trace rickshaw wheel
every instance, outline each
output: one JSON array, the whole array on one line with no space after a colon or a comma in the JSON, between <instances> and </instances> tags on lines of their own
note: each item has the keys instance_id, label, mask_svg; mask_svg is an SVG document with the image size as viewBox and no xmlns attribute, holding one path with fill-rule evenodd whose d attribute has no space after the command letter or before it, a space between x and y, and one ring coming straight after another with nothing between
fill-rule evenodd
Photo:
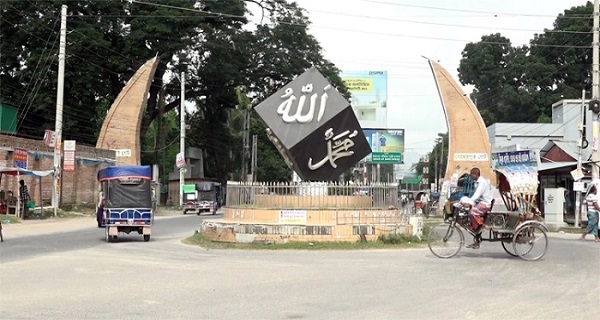
<instances>
[{"instance_id":1,"label":"rickshaw wheel","mask_svg":"<svg viewBox=\"0 0 600 320\"><path fill-rule=\"evenodd\" d=\"M105 227L105 241L107 242L111 242L111 236L110 238L108 227Z\"/></svg>"},{"instance_id":2,"label":"rickshaw wheel","mask_svg":"<svg viewBox=\"0 0 600 320\"><path fill-rule=\"evenodd\" d=\"M510 243L508 242L502 241L501 243L503 248L507 254L508 253L511 256L516 257L520 256L515 252L511 241Z\"/></svg>"},{"instance_id":3,"label":"rickshaw wheel","mask_svg":"<svg viewBox=\"0 0 600 320\"><path fill-rule=\"evenodd\" d=\"M459 228L448 223L441 223L431 228L427 240L430 251L436 256L440 258L450 258L456 255L461 249L464 244L464 236L462 232Z\"/></svg>"},{"instance_id":4,"label":"rickshaw wheel","mask_svg":"<svg viewBox=\"0 0 600 320\"><path fill-rule=\"evenodd\" d=\"M513 237L512 246L515 253L521 258L528 261L534 261L543 257L547 251L548 243L547 235L543 227L537 223L533 223L517 228ZM538 249L535 252L534 249Z\"/></svg>"}]
</instances>

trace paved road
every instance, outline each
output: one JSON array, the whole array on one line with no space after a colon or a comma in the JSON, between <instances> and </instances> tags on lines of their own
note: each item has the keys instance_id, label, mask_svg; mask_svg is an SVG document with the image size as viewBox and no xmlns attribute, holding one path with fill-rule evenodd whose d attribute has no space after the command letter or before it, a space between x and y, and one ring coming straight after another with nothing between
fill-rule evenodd
<instances>
[{"instance_id":1,"label":"paved road","mask_svg":"<svg viewBox=\"0 0 600 320\"><path fill-rule=\"evenodd\" d=\"M159 220L156 224L156 238L146 244L135 236L126 237L123 242L107 244L102 241L102 230L93 228L80 231L94 235L90 239L77 232L72 236L83 244L63 244L69 239L57 234L45 236L44 250L29 249L22 256L7 247L17 242L17 238L2 245L0 318L7 319L441 319L589 319L591 314L597 314L600 289L600 245L591 241L581 242L568 235L553 235L547 255L541 261L529 262L507 256L498 244L486 244L478 251L463 250L456 258L445 260L436 258L425 249L362 251L274 251L208 250L184 245L179 241L195 228L199 220L197 216L178 216ZM4 261L4 252L10 252L10 261ZM32 244L24 240L21 244L26 247Z\"/></svg>"},{"instance_id":2,"label":"paved road","mask_svg":"<svg viewBox=\"0 0 600 320\"><path fill-rule=\"evenodd\" d=\"M6 245L2 246L0 261L3 263L35 257L52 253L61 253L69 251L83 250L106 245L104 237L104 229L96 227L94 218L73 218L80 221L74 221L70 224L76 230L70 231L68 226L62 226L57 223L51 223L47 231L51 231L53 227L58 225L58 231L51 234L44 233L39 235L23 236L11 238L10 230L5 230ZM200 215L190 214L185 216L176 216L156 217L152 232L151 241L160 241L174 238L178 239L192 235L199 225L201 220L208 218L220 217L220 215ZM120 243L137 242L143 242L143 237L135 233L125 234L121 233L118 237Z\"/></svg>"}]
</instances>

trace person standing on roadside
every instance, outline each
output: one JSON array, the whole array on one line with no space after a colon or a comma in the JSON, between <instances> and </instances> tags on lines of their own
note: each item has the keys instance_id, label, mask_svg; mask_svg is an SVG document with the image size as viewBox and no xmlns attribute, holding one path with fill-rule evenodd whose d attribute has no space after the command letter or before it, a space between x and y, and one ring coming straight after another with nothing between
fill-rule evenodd
<instances>
[{"instance_id":1,"label":"person standing on roadside","mask_svg":"<svg viewBox=\"0 0 600 320\"><path fill-rule=\"evenodd\" d=\"M584 232L581 237L581 240L584 240L588 233L594 235L596 242L600 242L599 233L598 235L599 217L600 207L597 192L597 185L594 184L591 188L589 193L586 198L587 210L587 215L588 221L587 226Z\"/></svg>"},{"instance_id":2,"label":"person standing on roadside","mask_svg":"<svg viewBox=\"0 0 600 320\"><path fill-rule=\"evenodd\" d=\"M20 208L22 211L22 217L26 217L28 212L28 209L27 202L31 200L28 190L28 189L23 179L22 178L19 182L20 185L19 190L20 204Z\"/></svg>"}]
</instances>

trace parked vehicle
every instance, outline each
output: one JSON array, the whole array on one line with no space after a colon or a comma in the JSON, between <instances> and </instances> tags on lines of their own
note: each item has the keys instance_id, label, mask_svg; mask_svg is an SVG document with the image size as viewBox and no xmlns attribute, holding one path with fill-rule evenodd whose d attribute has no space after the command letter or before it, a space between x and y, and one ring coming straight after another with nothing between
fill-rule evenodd
<instances>
[{"instance_id":1,"label":"parked vehicle","mask_svg":"<svg viewBox=\"0 0 600 320\"><path fill-rule=\"evenodd\" d=\"M195 211L199 215L204 212L206 212L215 215L222 204L222 197L223 191L220 183L209 181L203 181L193 185L186 185L184 188L184 192L183 215L190 211Z\"/></svg>"},{"instance_id":2,"label":"parked vehicle","mask_svg":"<svg viewBox=\"0 0 600 320\"><path fill-rule=\"evenodd\" d=\"M105 238L107 242L115 241L119 233L122 232L128 234L133 231L143 235L144 241L149 241L154 217L152 206L152 188L151 184L152 174L151 166L112 166L98 170L97 179L101 183L104 200L104 205L102 209L102 219L101 223L105 228Z\"/></svg>"}]
</instances>

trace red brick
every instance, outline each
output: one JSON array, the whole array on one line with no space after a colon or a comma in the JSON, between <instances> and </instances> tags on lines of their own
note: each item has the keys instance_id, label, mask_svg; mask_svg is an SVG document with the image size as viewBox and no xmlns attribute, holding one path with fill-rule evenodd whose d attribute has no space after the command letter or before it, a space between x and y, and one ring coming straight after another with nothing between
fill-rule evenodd
<instances>
[{"instance_id":1,"label":"red brick","mask_svg":"<svg viewBox=\"0 0 600 320\"><path fill-rule=\"evenodd\" d=\"M115 152L111 150L105 150L83 145L77 145L76 156L77 162L75 172L63 172L62 179L61 205L95 205L98 198L98 184L96 180L96 175L98 170L109 165L114 165L115 159ZM19 148L28 149L28 170L53 170L53 149L44 145L42 140L27 139L0 134L0 167L14 167L14 162L12 149ZM40 204L39 178L22 176L36 205ZM18 188L18 182L16 177L3 175L0 184L0 189L13 191L16 195ZM51 176L41 178L42 188L42 198L51 200L53 179Z\"/></svg>"}]
</instances>

